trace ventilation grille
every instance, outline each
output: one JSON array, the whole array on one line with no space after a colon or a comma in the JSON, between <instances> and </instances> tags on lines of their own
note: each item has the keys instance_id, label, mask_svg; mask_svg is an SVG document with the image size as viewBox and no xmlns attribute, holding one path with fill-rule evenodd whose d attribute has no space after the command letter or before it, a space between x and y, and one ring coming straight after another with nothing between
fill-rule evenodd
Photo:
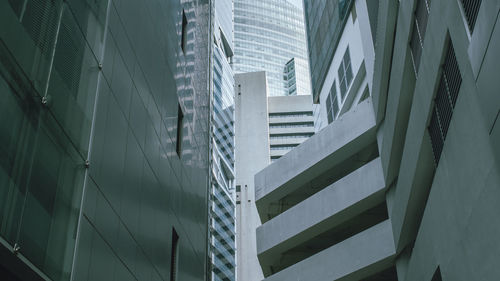
<instances>
[{"instance_id":1,"label":"ventilation grille","mask_svg":"<svg viewBox=\"0 0 500 281\"><path fill-rule=\"evenodd\" d=\"M55 1L39 0L32 1L28 1L23 11L19 11L19 14L22 20L22 24L27 32L33 40L35 44L48 59L51 55L50 49L51 50L54 42L57 28L59 7ZM17 5L15 9L19 8Z\"/></svg>"},{"instance_id":2,"label":"ventilation grille","mask_svg":"<svg viewBox=\"0 0 500 281\"><path fill-rule=\"evenodd\" d=\"M430 0L418 0L416 5L417 5L415 12L414 23L411 37L410 46L414 67L415 74L417 74L421 56L428 18L430 10Z\"/></svg>"},{"instance_id":3,"label":"ventilation grille","mask_svg":"<svg viewBox=\"0 0 500 281\"><path fill-rule=\"evenodd\" d=\"M433 110L428 130L430 135L436 167L439 162L452 117L454 108L457 100L462 80L452 43L449 46L442 69L442 73L436 96Z\"/></svg>"},{"instance_id":4,"label":"ventilation grille","mask_svg":"<svg viewBox=\"0 0 500 281\"><path fill-rule=\"evenodd\" d=\"M82 69L82 65L84 49L86 45L85 41L78 28L77 24L67 6L65 6L63 13L56 49L54 60L54 67L69 91L69 93L76 97L80 81L80 76Z\"/></svg>"},{"instance_id":5,"label":"ventilation grille","mask_svg":"<svg viewBox=\"0 0 500 281\"><path fill-rule=\"evenodd\" d=\"M473 32L474 28L477 18L479 10L482 0L462 0L462 3L464 11L468 24L471 33Z\"/></svg>"}]
</instances>

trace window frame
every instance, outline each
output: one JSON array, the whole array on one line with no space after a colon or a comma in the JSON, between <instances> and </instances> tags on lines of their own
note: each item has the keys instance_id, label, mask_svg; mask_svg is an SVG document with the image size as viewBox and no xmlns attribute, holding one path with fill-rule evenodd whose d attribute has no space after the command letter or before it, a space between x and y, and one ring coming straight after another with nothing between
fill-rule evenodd
<instances>
[{"instance_id":1,"label":"window frame","mask_svg":"<svg viewBox=\"0 0 500 281\"><path fill-rule=\"evenodd\" d=\"M179 158L181 158L182 152L182 144L184 129L184 113L180 104L179 102L178 106L177 123L176 148L176 152Z\"/></svg>"},{"instance_id":2,"label":"window frame","mask_svg":"<svg viewBox=\"0 0 500 281\"><path fill-rule=\"evenodd\" d=\"M343 102L346 98L348 92L353 81L353 77L352 64L349 47L348 45L345 51L339 66L338 71L338 76L339 86L341 98L341 102Z\"/></svg>"}]
</instances>

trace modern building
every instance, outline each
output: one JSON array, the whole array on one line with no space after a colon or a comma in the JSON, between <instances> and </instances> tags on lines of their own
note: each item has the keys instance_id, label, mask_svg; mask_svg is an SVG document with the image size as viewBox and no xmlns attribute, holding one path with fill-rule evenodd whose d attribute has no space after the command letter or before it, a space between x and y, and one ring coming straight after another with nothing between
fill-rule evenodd
<instances>
[{"instance_id":1,"label":"modern building","mask_svg":"<svg viewBox=\"0 0 500 281\"><path fill-rule=\"evenodd\" d=\"M304 59L299 58L295 57L297 58L293 58L285 64L283 77L285 82L286 95L310 95L311 92L309 75L307 75L309 70L308 65L308 61Z\"/></svg>"},{"instance_id":2,"label":"modern building","mask_svg":"<svg viewBox=\"0 0 500 281\"><path fill-rule=\"evenodd\" d=\"M254 175L270 163L269 148L268 109L266 72L260 72L240 74L235 74L235 117L236 129L235 140L236 196L236 213L237 229L236 233L237 255L237 281L244 281L263 280L263 274L257 256L255 230L261 223L255 206Z\"/></svg>"},{"instance_id":3,"label":"modern building","mask_svg":"<svg viewBox=\"0 0 500 281\"><path fill-rule=\"evenodd\" d=\"M235 231L235 202L232 195L235 187L234 156L235 145L234 140L234 75L229 63L233 53L232 49L233 45L232 14L232 0L215 0L215 18L213 52L213 66L212 129L212 144L211 163L210 218L212 275L210 280L217 281L235 281L236 258Z\"/></svg>"},{"instance_id":4,"label":"modern building","mask_svg":"<svg viewBox=\"0 0 500 281\"><path fill-rule=\"evenodd\" d=\"M301 95L297 96L274 96L268 97L269 132L270 158L271 162L275 161L292 149L310 137L314 134L314 125L312 105L312 100L310 95Z\"/></svg>"},{"instance_id":5,"label":"modern building","mask_svg":"<svg viewBox=\"0 0 500 281\"><path fill-rule=\"evenodd\" d=\"M313 99L318 108L315 112L315 120L316 130L318 131L371 95L370 91L374 58L374 40L366 40L374 37L370 28L363 28L367 26L374 28L376 21L363 16L369 13L375 13L378 7L377 1L371 1L359 8L361 13L359 17L355 9L351 9L353 1L338 1L337 5L333 1L315 2L306 1L305 5L307 14L306 21L309 27L308 34L309 40L327 40L321 44L325 47L320 49L324 54L320 57L317 56L317 44L311 44L309 53L311 62L315 69L310 73L315 77ZM317 33L320 26L326 22L331 24L321 28L327 28L327 32ZM314 71L321 68L324 72L318 77Z\"/></svg>"},{"instance_id":6,"label":"modern building","mask_svg":"<svg viewBox=\"0 0 500 281\"><path fill-rule=\"evenodd\" d=\"M430 1L426 0L394 1L353 0L351 4L344 1L326 1L332 11L343 11L347 3L344 22L338 37L343 37L354 14L360 26L362 43L372 40L374 57L372 68L364 58L371 96L335 118L325 128L260 172L255 177L256 205L263 224L257 230L257 252L266 280L433 280L496 280L500 274L496 261L500 253L496 241L500 234L500 224L496 218L500 208L498 203L500 180L500 127L497 121L500 111L499 80L494 75L500 71L500 34L499 5L493 1ZM333 56L311 58L314 95L321 104L320 93L330 92L331 84L325 82L334 56L344 57L345 51L336 46L324 52ZM305 0L307 22L322 21L316 12L325 13L318 2ZM316 34L321 25L308 24L308 35ZM309 41L310 50L319 49L320 41ZM339 71L334 79L339 79L344 73ZM324 70L316 71L327 60Z\"/></svg>"},{"instance_id":7,"label":"modern building","mask_svg":"<svg viewBox=\"0 0 500 281\"><path fill-rule=\"evenodd\" d=\"M308 66L303 11L286 0L234 0L235 52L233 66L235 73L241 73L263 71L267 72L269 96L280 96L289 94L288 82L284 80L284 65L294 58L303 60L296 69L296 76L304 80L303 87L304 94L310 94L309 68Z\"/></svg>"},{"instance_id":8,"label":"modern building","mask_svg":"<svg viewBox=\"0 0 500 281\"><path fill-rule=\"evenodd\" d=\"M0 158L0 280L205 280L209 279L208 231L210 86L211 61L210 57L212 14L208 1L107 1L0 1Z\"/></svg>"}]
</instances>

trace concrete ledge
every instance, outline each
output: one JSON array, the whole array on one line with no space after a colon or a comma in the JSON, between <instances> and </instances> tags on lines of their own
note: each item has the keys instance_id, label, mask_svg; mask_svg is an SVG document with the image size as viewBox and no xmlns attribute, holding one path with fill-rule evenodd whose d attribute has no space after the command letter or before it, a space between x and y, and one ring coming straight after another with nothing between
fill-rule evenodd
<instances>
[{"instance_id":1,"label":"concrete ledge","mask_svg":"<svg viewBox=\"0 0 500 281\"><path fill-rule=\"evenodd\" d=\"M272 134L287 134L306 133L314 133L314 127L312 126L310 127L298 127L280 128L276 128L270 127L269 129L269 133Z\"/></svg>"},{"instance_id":2,"label":"concrete ledge","mask_svg":"<svg viewBox=\"0 0 500 281\"><path fill-rule=\"evenodd\" d=\"M262 221L267 221L266 212L268 205L279 200L294 191L308 184L308 182L338 165L364 148L375 141L375 119L371 99L367 99L352 110L346 113L341 117L275 162L255 175L255 194L257 207Z\"/></svg>"},{"instance_id":3,"label":"concrete ledge","mask_svg":"<svg viewBox=\"0 0 500 281\"><path fill-rule=\"evenodd\" d=\"M283 123L290 123L309 122L314 122L314 117L312 116L302 116L300 117L275 117L269 118L269 122L270 124Z\"/></svg>"},{"instance_id":4,"label":"concrete ledge","mask_svg":"<svg viewBox=\"0 0 500 281\"><path fill-rule=\"evenodd\" d=\"M380 158L377 158L338 181L334 183L278 216L265 223L257 229L257 252L262 267L273 266L274 261L279 260L281 254L305 241L325 231L333 228L384 201L385 197L385 185Z\"/></svg>"},{"instance_id":5,"label":"concrete ledge","mask_svg":"<svg viewBox=\"0 0 500 281\"><path fill-rule=\"evenodd\" d=\"M387 92L389 81L390 80L386 78L390 76L392 60L391 59L393 51L394 36L398 14L398 10L399 2L396 0L391 0L387 1L380 1L378 13L378 19L376 35L377 39L376 38L375 58L373 74L372 90L373 104L378 124L382 121L385 115L385 108L387 97Z\"/></svg>"},{"instance_id":6,"label":"concrete ledge","mask_svg":"<svg viewBox=\"0 0 500 281\"><path fill-rule=\"evenodd\" d=\"M395 251L390 220L387 220L341 242L275 274L263 280L267 281L288 280L300 281L323 280L340 280L344 281L355 280L361 280L387 268L392 265L395 255Z\"/></svg>"}]
</instances>

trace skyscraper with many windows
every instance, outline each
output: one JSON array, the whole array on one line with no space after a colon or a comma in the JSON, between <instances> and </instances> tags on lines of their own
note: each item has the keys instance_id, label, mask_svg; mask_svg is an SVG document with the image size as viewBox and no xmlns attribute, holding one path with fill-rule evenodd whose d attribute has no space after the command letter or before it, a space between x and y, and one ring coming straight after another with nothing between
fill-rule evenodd
<instances>
[{"instance_id":1,"label":"skyscraper with many windows","mask_svg":"<svg viewBox=\"0 0 500 281\"><path fill-rule=\"evenodd\" d=\"M260 71L266 71L268 86L268 95L274 96L288 95L287 82L284 78L284 66L294 57L304 60L304 64L297 68L296 76L304 78L306 87L304 94L310 94L309 68L308 64L303 15L302 10L286 0L234 0L235 53L233 65L235 73L240 73Z\"/></svg>"},{"instance_id":2,"label":"skyscraper with many windows","mask_svg":"<svg viewBox=\"0 0 500 281\"><path fill-rule=\"evenodd\" d=\"M233 54L232 0L214 0L215 12L213 54L212 116L211 120L212 140L211 158L210 209L210 235L212 271L211 281L235 281L236 256L235 227L235 204L232 194L234 190L234 180L235 176L234 165L234 76L229 62Z\"/></svg>"}]
</instances>

